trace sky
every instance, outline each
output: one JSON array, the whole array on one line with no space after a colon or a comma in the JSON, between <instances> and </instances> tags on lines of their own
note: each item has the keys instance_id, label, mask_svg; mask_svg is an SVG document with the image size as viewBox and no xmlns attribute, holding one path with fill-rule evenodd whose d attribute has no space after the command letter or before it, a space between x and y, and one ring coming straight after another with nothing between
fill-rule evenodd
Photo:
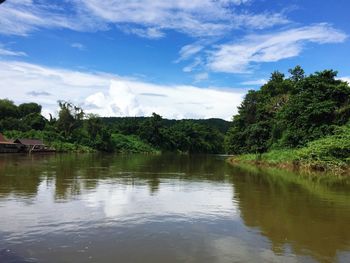
<instances>
[{"instance_id":1,"label":"sky","mask_svg":"<svg viewBox=\"0 0 350 263\"><path fill-rule=\"evenodd\" d=\"M231 120L248 89L257 89L268 80L273 71L278 70L288 75L288 69L300 64L308 74L325 69L334 69L338 71L338 77L350 81L350 20L349 15L350 1L345 0L136 0L6 0L0 7L0 98L8 98L16 103L37 102L43 106L43 115L57 115L57 100L69 101L81 107L87 112L107 116L150 116L154 111L166 118L220 118Z\"/></svg>"}]
</instances>

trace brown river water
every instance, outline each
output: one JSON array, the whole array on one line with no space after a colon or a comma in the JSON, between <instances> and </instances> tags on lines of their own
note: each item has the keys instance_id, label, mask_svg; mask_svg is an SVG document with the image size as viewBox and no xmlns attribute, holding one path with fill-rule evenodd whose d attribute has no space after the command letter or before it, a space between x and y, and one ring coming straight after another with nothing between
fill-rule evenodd
<instances>
[{"instance_id":1,"label":"brown river water","mask_svg":"<svg viewBox=\"0 0 350 263\"><path fill-rule=\"evenodd\" d=\"M0 155L0 263L45 262L124 262L274 262L350 262L350 177L300 174L272 169L262 169L254 167L233 167L226 163L223 156L198 155L194 156L163 154L165 155L104 155L100 154L70 155Z\"/></svg>"}]
</instances>

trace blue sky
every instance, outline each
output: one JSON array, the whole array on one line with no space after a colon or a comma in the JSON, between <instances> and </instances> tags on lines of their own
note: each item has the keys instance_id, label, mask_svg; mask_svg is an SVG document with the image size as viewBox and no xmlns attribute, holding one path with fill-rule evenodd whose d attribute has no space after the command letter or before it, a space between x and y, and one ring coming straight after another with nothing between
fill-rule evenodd
<instances>
[{"instance_id":1,"label":"blue sky","mask_svg":"<svg viewBox=\"0 0 350 263\"><path fill-rule=\"evenodd\" d=\"M129 116L150 115L153 111L169 118L203 118L216 117L230 119L248 89L256 89L268 79L271 72L277 70L287 73L288 69L300 64L307 73L330 68L339 70L339 77L349 80L350 74L349 12L350 2L346 0L327 1L297 0L153 0L8 0L0 6L0 71L2 96L18 102L36 101L44 106L44 114L57 112L57 99L68 100L83 107L86 111L106 116Z\"/></svg>"}]
</instances>

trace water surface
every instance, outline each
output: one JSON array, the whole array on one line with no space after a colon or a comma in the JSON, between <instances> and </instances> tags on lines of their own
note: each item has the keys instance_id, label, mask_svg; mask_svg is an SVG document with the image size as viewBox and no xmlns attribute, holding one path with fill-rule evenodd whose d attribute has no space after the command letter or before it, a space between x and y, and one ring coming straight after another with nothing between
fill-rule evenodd
<instances>
[{"instance_id":1,"label":"water surface","mask_svg":"<svg viewBox=\"0 0 350 263\"><path fill-rule=\"evenodd\" d=\"M0 262L196 262L350 262L350 179L346 177L317 176L296 174L274 170L261 170L251 167L231 167L219 156L149 155L0 155Z\"/></svg>"}]
</instances>

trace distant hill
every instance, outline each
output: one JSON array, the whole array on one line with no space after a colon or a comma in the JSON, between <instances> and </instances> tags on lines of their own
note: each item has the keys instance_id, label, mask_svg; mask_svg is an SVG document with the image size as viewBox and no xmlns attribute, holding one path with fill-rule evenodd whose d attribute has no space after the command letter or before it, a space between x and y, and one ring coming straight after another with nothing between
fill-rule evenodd
<instances>
[{"instance_id":1,"label":"distant hill","mask_svg":"<svg viewBox=\"0 0 350 263\"><path fill-rule=\"evenodd\" d=\"M102 119L104 123L114 128L123 132L129 133L133 133L140 125L152 117L104 117L100 119ZM223 134L225 134L231 126L231 122L222 119L216 118L211 118L209 119L185 119L181 120L169 119L162 119L164 125L168 127L172 126L179 122L190 122L200 124L215 129L219 131Z\"/></svg>"}]
</instances>

